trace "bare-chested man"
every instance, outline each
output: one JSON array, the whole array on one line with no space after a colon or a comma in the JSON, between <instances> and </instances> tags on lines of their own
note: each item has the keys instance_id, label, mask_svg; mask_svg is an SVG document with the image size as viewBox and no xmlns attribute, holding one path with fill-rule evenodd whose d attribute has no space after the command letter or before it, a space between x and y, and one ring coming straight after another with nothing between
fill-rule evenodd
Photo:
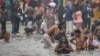
<instances>
[{"instance_id":1,"label":"bare-chested man","mask_svg":"<svg viewBox=\"0 0 100 56\"><path fill-rule=\"evenodd\" d=\"M71 43L76 45L76 49L77 51L82 50L84 50L86 47L86 40L84 35L82 35L80 30L75 30L75 34L74 39L73 37L70 41ZM74 43L74 41L75 41L75 42Z\"/></svg>"},{"instance_id":2,"label":"bare-chested man","mask_svg":"<svg viewBox=\"0 0 100 56\"><path fill-rule=\"evenodd\" d=\"M35 19L37 26L37 31L39 34L40 30L41 21L43 14L44 16L44 11L45 11L44 7L40 6L42 5L37 5L39 6L35 7L34 13L36 17Z\"/></svg>"},{"instance_id":3,"label":"bare-chested man","mask_svg":"<svg viewBox=\"0 0 100 56\"><path fill-rule=\"evenodd\" d=\"M55 42L55 38L54 38L59 32L63 27L63 23L61 23L57 25L53 25L51 28L50 27L44 35L43 34L44 47L47 48L51 47L51 42L55 43L53 42Z\"/></svg>"},{"instance_id":4,"label":"bare-chested man","mask_svg":"<svg viewBox=\"0 0 100 56\"><path fill-rule=\"evenodd\" d=\"M0 39L4 39L5 42L9 42L10 35L9 32L6 31L6 29L2 29L2 31L0 33Z\"/></svg>"},{"instance_id":5,"label":"bare-chested man","mask_svg":"<svg viewBox=\"0 0 100 56\"><path fill-rule=\"evenodd\" d=\"M84 26L83 25L80 29L82 35L86 35L88 31L88 29Z\"/></svg>"}]
</instances>

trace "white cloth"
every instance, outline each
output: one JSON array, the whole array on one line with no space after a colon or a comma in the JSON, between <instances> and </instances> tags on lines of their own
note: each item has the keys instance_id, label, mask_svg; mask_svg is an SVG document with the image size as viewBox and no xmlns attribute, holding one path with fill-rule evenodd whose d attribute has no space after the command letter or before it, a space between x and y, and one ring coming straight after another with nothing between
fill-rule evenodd
<instances>
[{"instance_id":1,"label":"white cloth","mask_svg":"<svg viewBox=\"0 0 100 56\"><path fill-rule=\"evenodd\" d=\"M50 36L49 35L45 33L43 36L44 47L47 48L51 47L51 43Z\"/></svg>"},{"instance_id":2,"label":"white cloth","mask_svg":"<svg viewBox=\"0 0 100 56\"><path fill-rule=\"evenodd\" d=\"M99 45L99 42L97 40L93 39L93 45L95 46ZM89 38L87 41L87 44L89 44Z\"/></svg>"},{"instance_id":3,"label":"white cloth","mask_svg":"<svg viewBox=\"0 0 100 56\"><path fill-rule=\"evenodd\" d=\"M73 30L73 21L66 21L66 32L67 32L71 33Z\"/></svg>"},{"instance_id":4,"label":"white cloth","mask_svg":"<svg viewBox=\"0 0 100 56\"><path fill-rule=\"evenodd\" d=\"M22 17L21 15L20 20L23 21L23 16Z\"/></svg>"},{"instance_id":5,"label":"white cloth","mask_svg":"<svg viewBox=\"0 0 100 56\"><path fill-rule=\"evenodd\" d=\"M51 2L50 1L49 6L54 7L56 7L56 3L55 2Z\"/></svg>"},{"instance_id":6,"label":"white cloth","mask_svg":"<svg viewBox=\"0 0 100 56\"><path fill-rule=\"evenodd\" d=\"M19 16L22 14L18 13L16 14Z\"/></svg>"},{"instance_id":7,"label":"white cloth","mask_svg":"<svg viewBox=\"0 0 100 56\"><path fill-rule=\"evenodd\" d=\"M33 25L33 27L37 28L38 27L36 23L36 21Z\"/></svg>"},{"instance_id":8,"label":"white cloth","mask_svg":"<svg viewBox=\"0 0 100 56\"><path fill-rule=\"evenodd\" d=\"M29 29L32 29L33 25L32 26L32 21L29 21L27 25L28 30Z\"/></svg>"},{"instance_id":9,"label":"white cloth","mask_svg":"<svg viewBox=\"0 0 100 56\"><path fill-rule=\"evenodd\" d=\"M43 21L41 24L41 29L45 31L46 33L47 31L47 23Z\"/></svg>"}]
</instances>

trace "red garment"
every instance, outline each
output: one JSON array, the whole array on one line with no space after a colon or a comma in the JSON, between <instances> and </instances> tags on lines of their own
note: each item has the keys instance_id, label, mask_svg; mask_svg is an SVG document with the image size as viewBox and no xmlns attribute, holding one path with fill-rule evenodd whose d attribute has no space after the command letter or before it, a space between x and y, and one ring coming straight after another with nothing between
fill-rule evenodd
<instances>
[{"instance_id":1,"label":"red garment","mask_svg":"<svg viewBox=\"0 0 100 56\"><path fill-rule=\"evenodd\" d=\"M30 0L25 0L26 4L29 4L30 2Z\"/></svg>"},{"instance_id":2,"label":"red garment","mask_svg":"<svg viewBox=\"0 0 100 56\"><path fill-rule=\"evenodd\" d=\"M5 0L0 0L0 6L3 6L5 2Z\"/></svg>"}]
</instances>

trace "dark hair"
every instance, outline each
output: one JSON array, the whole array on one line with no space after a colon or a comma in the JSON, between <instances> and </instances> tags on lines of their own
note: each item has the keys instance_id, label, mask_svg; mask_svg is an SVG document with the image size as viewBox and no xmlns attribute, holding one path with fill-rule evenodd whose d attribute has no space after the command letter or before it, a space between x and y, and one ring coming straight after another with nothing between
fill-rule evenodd
<instances>
[{"instance_id":1,"label":"dark hair","mask_svg":"<svg viewBox=\"0 0 100 56\"><path fill-rule=\"evenodd\" d=\"M78 29L73 32L75 33L79 33L80 35L81 31Z\"/></svg>"},{"instance_id":2,"label":"dark hair","mask_svg":"<svg viewBox=\"0 0 100 56\"><path fill-rule=\"evenodd\" d=\"M65 24L63 23L59 23L58 26L59 30L60 29L64 28L61 26Z\"/></svg>"},{"instance_id":3,"label":"dark hair","mask_svg":"<svg viewBox=\"0 0 100 56\"><path fill-rule=\"evenodd\" d=\"M5 6L1 6L1 9L4 10L5 10Z\"/></svg>"},{"instance_id":4,"label":"dark hair","mask_svg":"<svg viewBox=\"0 0 100 56\"><path fill-rule=\"evenodd\" d=\"M59 43L62 44L62 37L65 37L66 41L67 42L65 42L67 46L68 44L69 43L67 38L66 35L62 35L60 39Z\"/></svg>"},{"instance_id":5,"label":"dark hair","mask_svg":"<svg viewBox=\"0 0 100 56\"><path fill-rule=\"evenodd\" d=\"M1 30L6 30L6 28L1 28Z\"/></svg>"},{"instance_id":6,"label":"dark hair","mask_svg":"<svg viewBox=\"0 0 100 56\"><path fill-rule=\"evenodd\" d=\"M90 4L89 0L86 0L87 5L89 2Z\"/></svg>"},{"instance_id":7,"label":"dark hair","mask_svg":"<svg viewBox=\"0 0 100 56\"><path fill-rule=\"evenodd\" d=\"M79 11L79 10L82 11L82 6L78 4L76 5L75 6L74 12Z\"/></svg>"},{"instance_id":8,"label":"dark hair","mask_svg":"<svg viewBox=\"0 0 100 56\"><path fill-rule=\"evenodd\" d=\"M59 32L55 37L55 39L59 41L62 37L66 35L65 32Z\"/></svg>"},{"instance_id":9,"label":"dark hair","mask_svg":"<svg viewBox=\"0 0 100 56\"><path fill-rule=\"evenodd\" d=\"M86 28L85 27L84 23L83 25L82 23L82 29Z\"/></svg>"}]
</instances>

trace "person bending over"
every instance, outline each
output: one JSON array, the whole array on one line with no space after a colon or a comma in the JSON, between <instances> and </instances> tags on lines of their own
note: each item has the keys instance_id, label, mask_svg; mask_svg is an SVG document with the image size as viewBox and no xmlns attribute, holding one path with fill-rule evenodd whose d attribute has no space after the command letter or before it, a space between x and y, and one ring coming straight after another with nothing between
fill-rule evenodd
<instances>
[{"instance_id":1,"label":"person bending over","mask_svg":"<svg viewBox=\"0 0 100 56\"><path fill-rule=\"evenodd\" d=\"M57 25L53 25L53 26L49 28L45 34L43 34L43 38L44 46L45 48L49 48L51 46L51 42L54 43L55 41L55 36L58 35L58 34L61 28L62 30L63 26L63 23L61 23Z\"/></svg>"},{"instance_id":2,"label":"person bending over","mask_svg":"<svg viewBox=\"0 0 100 56\"><path fill-rule=\"evenodd\" d=\"M0 34L0 39L4 39L5 42L9 42L10 35L11 34L7 32L6 29L2 29L1 33Z\"/></svg>"}]
</instances>

